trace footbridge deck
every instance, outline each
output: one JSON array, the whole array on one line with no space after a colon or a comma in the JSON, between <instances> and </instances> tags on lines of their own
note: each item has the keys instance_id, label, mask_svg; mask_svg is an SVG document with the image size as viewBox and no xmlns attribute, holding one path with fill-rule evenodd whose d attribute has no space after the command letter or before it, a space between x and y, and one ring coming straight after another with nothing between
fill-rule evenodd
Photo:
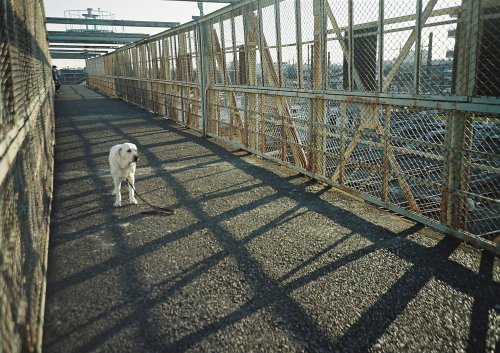
<instances>
[{"instance_id":1,"label":"footbridge deck","mask_svg":"<svg viewBox=\"0 0 500 353\"><path fill-rule=\"evenodd\" d=\"M415 223L338 192L278 165L210 139L140 108L117 99L110 99L82 85L62 87L56 98L55 186L50 239L43 351L50 352L310 352L494 351L499 337L498 319L500 291L499 259L489 251L481 251ZM127 141L137 144L140 156L136 177L136 189L148 202L177 209L176 215L168 217L151 214L145 202L114 209L107 157L110 146Z\"/></svg>"}]
</instances>

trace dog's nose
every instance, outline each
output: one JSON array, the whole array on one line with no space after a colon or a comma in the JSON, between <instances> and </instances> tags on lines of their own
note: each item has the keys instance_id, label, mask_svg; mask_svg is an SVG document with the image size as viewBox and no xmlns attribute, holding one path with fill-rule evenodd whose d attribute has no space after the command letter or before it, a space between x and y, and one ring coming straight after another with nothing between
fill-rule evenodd
<instances>
[{"instance_id":1,"label":"dog's nose","mask_svg":"<svg viewBox=\"0 0 500 353\"><path fill-rule=\"evenodd\" d=\"M134 162L137 162L139 158L138 156L134 156Z\"/></svg>"}]
</instances>

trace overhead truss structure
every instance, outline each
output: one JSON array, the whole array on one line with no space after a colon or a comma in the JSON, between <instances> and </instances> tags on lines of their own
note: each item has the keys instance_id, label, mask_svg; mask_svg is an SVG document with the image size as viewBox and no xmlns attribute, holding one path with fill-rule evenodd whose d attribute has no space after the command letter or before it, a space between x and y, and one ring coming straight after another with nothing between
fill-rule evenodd
<instances>
[{"instance_id":1,"label":"overhead truss structure","mask_svg":"<svg viewBox=\"0 0 500 353\"><path fill-rule=\"evenodd\" d=\"M51 45L50 50L52 59L85 59L107 53L108 51L102 51L102 49L116 49L125 44L142 40L149 37L149 34L137 33L117 33L95 30L69 30L67 31L48 31L48 38ZM180 25L179 22L146 21L126 20L101 19L90 16L83 18L71 18L47 17L45 23L50 24L84 25L88 27L86 28L100 26L127 27L139 27L170 28ZM58 45L58 49L53 48L55 43L74 43L76 44L66 46ZM108 46L97 46L91 47L86 44L100 44ZM61 48L81 49L79 50L61 50ZM109 44L117 44L112 46Z\"/></svg>"},{"instance_id":2,"label":"overhead truss structure","mask_svg":"<svg viewBox=\"0 0 500 353\"><path fill-rule=\"evenodd\" d=\"M136 33L115 33L93 32L60 31L48 31L48 35L49 43L76 43L109 44L127 44L133 42L139 41L148 37L148 34Z\"/></svg>"},{"instance_id":3,"label":"overhead truss structure","mask_svg":"<svg viewBox=\"0 0 500 353\"><path fill-rule=\"evenodd\" d=\"M46 17L46 23L51 24L59 24L82 25L99 25L103 26L130 27L144 27L167 28L171 28L180 25L180 22L170 22L148 21L124 20L95 19L93 18L72 18L50 17Z\"/></svg>"}]
</instances>

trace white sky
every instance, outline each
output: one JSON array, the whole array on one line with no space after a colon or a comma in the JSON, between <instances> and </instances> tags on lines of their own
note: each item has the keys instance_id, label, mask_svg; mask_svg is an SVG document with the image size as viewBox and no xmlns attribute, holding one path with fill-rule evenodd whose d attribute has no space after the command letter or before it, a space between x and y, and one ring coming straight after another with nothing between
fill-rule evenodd
<instances>
[{"instance_id":1,"label":"white sky","mask_svg":"<svg viewBox=\"0 0 500 353\"><path fill-rule=\"evenodd\" d=\"M98 9L99 8L103 11L108 11L114 14L114 18L118 20L142 20L155 21L176 22L185 23L191 21L193 15L198 16L199 10L196 2L180 1L150 0L44 0L45 14L48 17L65 17L65 10L85 10L88 8ZM85 60L70 60L54 59L53 64L57 65L59 69L69 67L85 67ZM143 33L154 34L162 31L165 29L153 28L131 27L125 27L124 32ZM204 3L203 6L205 15L227 5L229 4ZM65 25L47 24L48 31L63 31L66 29ZM123 32L123 27L116 28L116 32Z\"/></svg>"},{"instance_id":2,"label":"white sky","mask_svg":"<svg viewBox=\"0 0 500 353\"><path fill-rule=\"evenodd\" d=\"M107 11L113 13L115 19L176 22L185 23L191 21L193 15L199 15L199 10L196 2L180 1L151 0L44 0L46 16L51 17L65 17L65 10L79 10L83 11L90 7L96 10ZM448 31L457 27L453 24L424 29L422 39L425 51L428 40L428 35L432 30L434 37L433 58L444 58L447 50L453 49L454 40L448 37ZM355 24L376 21L378 17L378 0L354 0L353 11ZM414 14L417 0L385 0L385 18L389 18ZM384 59L391 59L398 55L410 31L406 31L386 34L384 38ZM281 34L283 43L295 43L295 27L293 11L284 7L281 16ZM301 1L302 21L302 40L311 40L313 36L312 1ZM264 31L268 44L272 45L275 41L275 32L274 13L272 8L263 9ZM347 0L329 0L339 26L347 26ZM114 27L115 32L127 32L155 34L164 30L156 28L128 27ZM59 69L69 67L85 67L85 60L65 60L57 59L52 61ZM328 50L331 54L332 62L342 63L343 55L337 42L329 42ZM460 6L462 0L447 0L438 2L434 9L439 9L456 6ZM293 62L297 60L293 47L283 50L283 61ZM204 3L204 13L208 14L229 4ZM413 20L408 22L385 26L387 30L396 27L413 26ZM65 25L47 24L47 30L67 30ZM427 20L427 23L442 20L449 20L450 16L444 15ZM271 54L275 60L276 53L274 49ZM424 7L429 0L423 0ZM226 36L226 42L232 40Z\"/></svg>"}]
</instances>

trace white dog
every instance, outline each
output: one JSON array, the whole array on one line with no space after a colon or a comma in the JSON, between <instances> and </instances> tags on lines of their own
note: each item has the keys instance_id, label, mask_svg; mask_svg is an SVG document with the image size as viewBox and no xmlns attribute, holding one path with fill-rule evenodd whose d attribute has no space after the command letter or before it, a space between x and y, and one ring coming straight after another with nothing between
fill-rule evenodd
<instances>
[{"instance_id":1,"label":"white dog","mask_svg":"<svg viewBox=\"0 0 500 353\"><path fill-rule=\"evenodd\" d=\"M114 184L114 189L112 194L116 196L114 206L118 207L122 205L121 200L121 182L129 179L131 185L129 185L129 200L131 204L137 204L132 186L135 186L135 177L136 163L139 158L138 158L136 145L131 143L126 143L122 144L116 145L110 149L109 160L110 169Z\"/></svg>"}]
</instances>

